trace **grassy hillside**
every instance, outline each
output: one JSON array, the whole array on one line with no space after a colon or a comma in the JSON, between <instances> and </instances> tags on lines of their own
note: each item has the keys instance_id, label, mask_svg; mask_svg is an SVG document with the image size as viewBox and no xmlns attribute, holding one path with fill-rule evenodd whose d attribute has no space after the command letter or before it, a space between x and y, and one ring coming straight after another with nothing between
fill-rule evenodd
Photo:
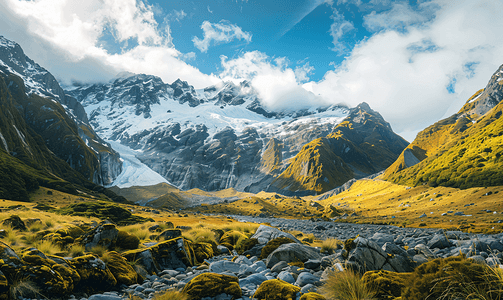
<instances>
[{"instance_id":1,"label":"grassy hillside","mask_svg":"<svg viewBox=\"0 0 503 300\"><path fill-rule=\"evenodd\" d=\"M503 190L502 186L483 188L476 188L462 189L447 187L431 187L427 186L407 187L378 179L370 180L363 179L356 182L349 190L318 202L326 207L331 206L353 212L357 215L344 218L339 218L338 221L345 222L383 224L411 227L429 227L476 232L495 233L503 231L503 225L499 223L503 218L503 204L500 200ZM453 215L457 212L461 212L465 215Z\"/></svg>"},{"instance_id":2,"label":"grassy hillside","mask_svg":"<svg viewBox=\"0 0 503 300\"><path fill-rule=\"evenodd\" d=\"M503 112L503 103L494 104L496 97L490 101L485 97L486 91L480 90L472 96L458 113L446 119L440 121L420 132L415 139L400 156L398 160L386 170L384 178L396 183L415 186L425 184L432 186L444 186L462 188L494 186L503 185L503 175L501 171L503 164L502 153L503 137L503 120L501 116ZM498 80L497 86L502 90L501 85ZM488 101L495 107L488 106ZM499 94L492 92L492 96ZM418 164L409 163L412 161Z\"/></svg>"}]
</instances>

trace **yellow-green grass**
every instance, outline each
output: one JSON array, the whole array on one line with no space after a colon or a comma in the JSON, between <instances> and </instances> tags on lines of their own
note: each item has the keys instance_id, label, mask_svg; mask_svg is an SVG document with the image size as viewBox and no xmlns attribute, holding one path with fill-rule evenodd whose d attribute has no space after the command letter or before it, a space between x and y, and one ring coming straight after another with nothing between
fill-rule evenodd
<instances>
[{"instance_id":1,"label":"yellow-green grass","mask_svg":"<svg viewBox=\"0 0 503 300\"><path fill-rule=\"evenodd\" d=\"M265 198L256 196L244 198L228 203L222 203L209 205L205 204L196 207L188 208L189 211L198 211L206 213L234 215L259 215L263 213L269 216L288 218L306 219L322 217L323 211L311 205L311 201L301 199L284 197L274 194L274 196Z\"/></svg>"},{"instance_id":2,"label":"yellow-green grass","mask_svg":"<svg viewBox=\"0 0 503 300\"><path fill-rule=\"evenodd\" d=\"M327 279L320 289L320 293L328 299L360 300L370 300L375 299L375 291L371 290L363 281L360 275L350 270L345 270L341 272L335 271L329 272Z\"/></svg>"},{"instance_id":3,"label":"yellow-green grass","mask_svg":"<svg viewBox=\"0 0 503 300\"><path fill-rule=\"evenodd\" d=\"M6 231L6 236L0 240L13 247L16 251L29 247L38 246L47 248L42 252L53 253L63 253L68 256L75 256L86 252L81 246L73 244L68 245L62 249L58 249L48 242L41 242L36 234L45 231L54 232L59 229L64 229L81 224L99 223L101 219L66 215L60 215L50 211L42 211L34 208L38 203L13 201L0 199L0 224L12 215L17 215L25 222L29 219L40 219L28 226L28 230L24 231L13 230L10 226L2 226ZM148 228L158 223L161 230L167 229L169 221L175 226L183 226L192 228L193 230L198 229L202 232L196 234L196 241L211 240L215 238L208 234L208 230L215 229L220 229L224 231L236 230L250 236L255 232L259 225L254 223L242 223L225 216L205 216L189 212L177 213L170 211L159 209L157 214L151 211L144 211L145 207L115 203L115 205L125 208L140 216L152 218L156 221L126 226L118 226L118 230L123 230L139 237L142 243L150 241L160 232L150 232ZM54 191L52 195L47 194L47 190L41 194L53 208L60 208L70 204L73 195L66 194ZM185 236L191 230L183 230Z\"/></svg>"},{"instance_id":4,"label":"yellow-green grass","mask_svg":"<svg viewBox=\"0 0 503 300\"><path fill-rule=\"evenodd\" d=\"M503 191L503 187L497 187L460 189L444 187L430 187L426 186L410 187L395 184L377 179L372 180L359 180L349 190L319 202L324 206L331 205L342 208L353 210L359 216L340 219L345 222L384 224L390 224L399 226L416 227L422 226L435 228L458 229L472 232L495 233L502 231L503 225L495 222L502 219L503 205L501 198ZM454 216L455 212L463 212L466 216ZM454 211L446 216L440 215L449 211ZM425 213L426 217L418 218Z\"/></svg>"},{"instance_id":5,"label":"yellow-green grass","mask_svg":"<svg viewBox=\"0 0 503 300\"><path fill-rule=\"evenodd\" d=\"M335 252L335 250L342 248L343 244L343 242L337 239L332 238L328 238L328 239L322 241L321 248L321 252L323 253L327 253L331 254Z\"/></svg>"},{"instance_id":6,"label":"yellow-green grass","mask_svg":"<svg viewBox=\"0 0 503 300\"><path fill-rule=\"evenodd\" d=\"M38 188L40 189L33 191L35 192L30 193L30 202L37 203L41 203L49 205L53 207L62 207L81 202L84 202L92 200L99 200L95 196L83 194L77 195L70 194L66 193L56 190L43 187Z\"/></svg>"}]
</instances>

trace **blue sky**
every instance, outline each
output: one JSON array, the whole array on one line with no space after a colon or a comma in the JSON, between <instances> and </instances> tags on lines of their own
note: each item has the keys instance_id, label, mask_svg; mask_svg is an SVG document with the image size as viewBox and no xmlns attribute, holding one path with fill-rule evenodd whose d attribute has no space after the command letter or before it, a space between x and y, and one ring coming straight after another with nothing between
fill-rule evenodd
<instances>
[{"instance_id":1,"label":"blue sky","mask_svg":"<svg viewBox=\"0 0 503 300\"><path fill-rule=\"evenodd\" d=\"M371 12L380 12L392 7L392 1L379 1L375 3L355 1L329 2L318 0L274 1L267 0L169 1L159 1L149 0L146 5L151 5L154 17L160 28L169 28L172 43L175 48L186 55L185 61L207 74L219 74L222 70L220 57L224 55L231 59L238 57L242 53L250 51L260 51L273 58L286 57L290 66L301 67L308 63L310 67L309 80L320 81L326 72L341 64L348 53L359 42L371 36L376 32L364 23L364 16ZM194 37L203 40L205 31L202 27L204 22L225 26L232 32L232 27L239 28L245 34L232 37L225 41L210 40L207 48L202 49L195 44ZM117 41L111 32L105 32L100 39L104 48L111 53L119 53L138 45L134 38L123 41ZM334 40L333 31L339 30L342 23L346 24L342 30L343 35ZM413 9L418 9L418 2L413 0L403 2Z\"/></svg>"},{"instance_id":2,"label":"blue sky","mask_svg":"<svg viewBox=\"0 0 503 300\"><path fill-rule=\"evenodd\" d=\"M353 107L364 101L381 113L397 132L411 142L417 132L436 121L457 111L470 96L486 85L491 76L503 62L503 19L500 15L503 10L503 1L485 0L298 0L291 1L273 0L155 1L151 0L1 0L0 5L0 34L19 43L30 57L46 68L64 84L108 81L121 71L157 75L169 84L180 78L199 88L227 80L238 81L249 80L267 107L276 111L342 103Z\"/></svg>"}]
</instances>

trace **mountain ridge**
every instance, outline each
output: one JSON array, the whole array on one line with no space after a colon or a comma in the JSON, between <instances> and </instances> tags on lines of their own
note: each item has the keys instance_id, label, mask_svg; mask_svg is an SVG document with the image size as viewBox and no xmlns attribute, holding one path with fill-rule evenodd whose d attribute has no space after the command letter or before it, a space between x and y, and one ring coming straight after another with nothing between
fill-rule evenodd
<instances>
[{"instance_id":1,"label":"mountain ridge","mask_svg":"<svg viewBox=\"0 0 503 300\"><path fill-rule=\"evenodd\" d=\"M304 144L319 136L329 134L333 128L348 112L347 107L333 106L293 112L272 112L262 106L254 89L245 80L239 84L225 82L202 89L196 90L186 82L179 80L167 85L158 77L142 74L128 74L104 84L79 87L66 91L85 105L91 123L99 134L110 140L115 140L140 152L137 156L140 160L180 189L200 188L211 191L233 187L241 191L258 192L265 188L285 168L289 158L294 156Z\"/></svg>"},{"instance_id":2,"label":"mountain ridge","mask_svg":"<svg viewBox=\"0 0 503 300\"><path fill-rule=\"evenodd\" d=\"M11 90L18 100L26 99L19 94L24 93L28 96L34 94L44 98L50 98L62 105L63 111L55 107L49 109L53 112L50 117L47 110L40 110L48 105L53 105L48 102L42 101L38 107L27 108L34 105L33 100L24 103L26 121L45 139L49 148L61 158L76 166L81 165L86 165L91 169L84 172L90 181L100 184L110 184L121 171L121 164L119 155L96 134L89 123L85 109L76 99L67 95L52 74L25 55L21 47L16 43L0 36L0 71L4 77L12 74L23 80L16 85L23 87L18 91ZM48 130L48 120L61 120L67 117L72 120L65 120L67 128L72 127L73 134L77 135L93 153L82 161L67 148L67 152L61 151L59 144L54 142L54 126ZM89 164L88 159L96 161Z\"/></svg>"},{"instance_id":3,"label":"mountain ridge","mask_svg":"<svg viewBox=\"0 0 503 300\"><path fill-rule=\"evenodd\" d=\"M466 188L478 186L485 186L502 185L503 181L496 170L503 165L499 158L502 154L498 151L503 142L499 136L503 133L500 129L503 125L503 121L500 117L503 112L503 106L500 101L503 97L503 64L492 76L485 88L478 91L470 97L458 112L447 118L439 121L420 132L415 139L400 156L398 160L385 171L384 178L396 183L412 185L424 184Z\"/></svg>"}]
</instances>

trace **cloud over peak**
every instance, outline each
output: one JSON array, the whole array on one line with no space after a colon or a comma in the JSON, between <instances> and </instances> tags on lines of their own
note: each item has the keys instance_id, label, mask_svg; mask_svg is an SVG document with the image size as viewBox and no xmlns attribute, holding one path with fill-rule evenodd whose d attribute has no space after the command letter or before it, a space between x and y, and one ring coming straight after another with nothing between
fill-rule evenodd
<instances>
[{"instance_id":1,"label":"cloud over peak","mask_svg":"<svg viewBox=\"0 0 503 300\"><path fill-rule=\"evenodd\" d=\"M201 26L201 28L203 31L203 39L194 36L192 40L195 47L199 49L203 53L208 51L209 47L212 45L216 45L224 43L228 43L236 39L239 40L243 40L248 43L251 42L252 34L248 32L243 31L238 25L232 24L225 20L221 20L219 23L212 23L208 21L204 21Z\"/></svg>"}]
</instances>

